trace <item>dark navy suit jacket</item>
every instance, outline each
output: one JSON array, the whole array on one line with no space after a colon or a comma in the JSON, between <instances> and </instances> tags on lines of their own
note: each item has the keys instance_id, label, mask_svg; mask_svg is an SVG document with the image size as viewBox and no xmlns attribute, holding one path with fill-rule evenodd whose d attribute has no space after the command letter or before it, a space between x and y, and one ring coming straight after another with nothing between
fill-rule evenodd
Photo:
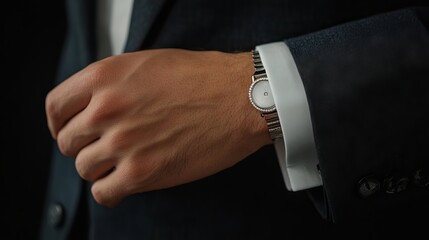
<instances>
[{"instance_id":1,"label":"dark navy suit jacket","mask_svg":"<svg viewBox=\"0 0 429 240\"><path fill-rule=\"evenodd\" d=\"M427 7L412 8L418 1L401 1L363 0L354 1L316 0L222 0L210 1L188 0L135 0L129 35L126 45L126 52L157 48L179 48L195 50L249 51L259 44L285 40L290 48L302 78L309 102L323 186L300 192L288 192L285 187L273 147L267 146L233 167L213 176L181 186L131 196L114 209L108 209L96 204L88 191L88 184L82 181L75 171L74 161L63 156L54 148L49 189L46 200L46 213L41 224L41 239L66 239L73 232L88 233L91 239L271 239L318 236L340 236L349 238L415 232L427 223L429 215L428 187L429 141L429 44L428 23L429 11ZM68 31L58 75L58 83L95 60L94 4L84 0L68 0L66 4L68 11Z\"/></svg>"}]
</instances>

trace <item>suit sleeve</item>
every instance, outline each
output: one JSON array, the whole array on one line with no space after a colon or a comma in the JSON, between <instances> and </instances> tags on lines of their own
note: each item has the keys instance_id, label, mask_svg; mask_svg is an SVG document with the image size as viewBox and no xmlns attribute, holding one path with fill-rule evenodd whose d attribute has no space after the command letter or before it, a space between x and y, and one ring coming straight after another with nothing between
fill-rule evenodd
<instances>
[{"instance_id":1,"label":"suit sleeve","mask_svg":"<svg viewBox=\"0 0 429 240\"><path fill-rule=\"evenodd\" d=\"M374 216L408 204L416 204L428 208L429 196L428 182L429 176L429 117L429 56L428 7L405 9L375 16L295 38L284 40L290 49L303 82L309 106L323 187L312 189L312 195L324 215L335 222L345 222Z\"/></svg>"}]
</instances>

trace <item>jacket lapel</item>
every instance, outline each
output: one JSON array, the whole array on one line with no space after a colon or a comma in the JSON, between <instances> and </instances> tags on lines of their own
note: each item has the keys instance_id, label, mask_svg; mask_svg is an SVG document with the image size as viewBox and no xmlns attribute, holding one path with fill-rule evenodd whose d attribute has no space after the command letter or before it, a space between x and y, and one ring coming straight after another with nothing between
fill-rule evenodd
<instances>
[{"instance_id":1,"label":"jacket lapel","mask_svg":"<svg viewBox=\"0 0 429 240\"><path fill-rule=\"evenodd\" d=\"M129 33L126 44L125 48L125 52L131 52L136 51L140 49L149 32L161 10L166 0L134 0L134 2L131 19Z\"/></svg>"},{"instance_id":2,"label":"jacket lapel","mask_svg":"<svg viewBox=\"0 0 429 240\"><path fill-rule=\"evenodd\" d=\"M73 22L69 25L75 27L72 30L76 36L76 39L81 49L80 49L79 53L83 55L79 59L84 66L95 60L95 15L93 14L95 11L95 0L72 0L67 2L69 11L68 21Z\"/></svg>"}]
</instances>

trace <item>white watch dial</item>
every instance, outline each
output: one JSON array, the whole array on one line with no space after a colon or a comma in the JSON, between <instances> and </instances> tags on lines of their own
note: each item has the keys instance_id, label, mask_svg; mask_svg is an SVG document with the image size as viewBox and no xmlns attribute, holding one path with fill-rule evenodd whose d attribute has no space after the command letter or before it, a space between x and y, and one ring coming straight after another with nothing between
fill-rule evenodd
<instances>
[{"instance_id":1,"label":"white watch dial","mask_svg":"<svg viewBox=\"0 0 429 240\"><path fill-rule=\"evenodd\" d=\"M264 78L261 78L252 83L249 93L251 95L249 96L254 107L263 112L270 112L275 110L275 105L271 90L268 79Z\"/></svg>"}]
</instances>

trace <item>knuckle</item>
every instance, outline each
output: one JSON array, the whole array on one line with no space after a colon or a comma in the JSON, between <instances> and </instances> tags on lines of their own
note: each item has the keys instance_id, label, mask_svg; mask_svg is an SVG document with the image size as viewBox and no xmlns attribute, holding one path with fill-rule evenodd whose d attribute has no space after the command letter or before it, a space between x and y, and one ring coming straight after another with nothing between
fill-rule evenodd
<instances>
[{"instance_id":1,"label":"knuckle","mask_svg":"<svg viewBox=\"0 0 429 240\"><path fill-rule=\"evenodd\" d=\"M104 63L107 61L99 61L94 63L93 63L88 66L83 73L84 73L83 78L87 81L99 82L100 80L104 79L108 76L109 66L106 64Z\"/></svg>"},{"instance_id":2,"label":"knuckle","mask_svg":"<svg viewBox=\"0 0 429 240\"><path fill-rule=\"evenodd\" d=\"M109 205L108 204L108 200L105 194L97 185L93 185L91 189L91 192L95 201L99 204L105 206Z\"/></svg>"},{"instance_id":3,"label":"knuckle","mask_svg":"<svg viewBox=\"0 0 429 240\"><path fill-rule=\"evenodd\" d=\"M111 208L115 206L117 204L113 198L111 197L115 194L112 189L102 189L96 184L94 184L91 189L91 192L95 201L99 204L103 206Z\"/></svg>"},{"instance_id":4,"label":"knuckle","mask_svg":"<svg viewBox=\"0 0 429 240\"><path fill-rule=\"evenodd\" d=\"M76 170L80 176L84 179L88 181L92 180L90 173L89 175L89 170L86 161L81 157L77 157L75 161L75 166Z\"/></svg>"},{"instance_id":5,"label":"knuckle","mask_svg":"<svg viewBox=\"0 0 429 240\"><path fill-rule=\"evenodd\" d=\"M98 125L109 117L110 113L109 113L110 111L107 105L102 103L96 105L91 112L88 122L89 126L96 126Z\"/></svg>"},{"instance_id":6,"label":"knuckle","mask_svg":"<svg viewBox=\"0 0 429 240\"><path fill-rule=\"evenodd\" d=\"M91 112L89 116L88 123L91 126L98 126L100 123L111 120L120 115L121 111L123 111L123 105L119 99L118 97L106 94L98 97L91 110Z\"/></svg>"},{"instance_id":7,"label":"knuckle","mask_svg":"<svg viewBox=\"0 0 429 240\"><path fill-rule=\"evenodd\" d=\"M112 133L107 142L107 146L109 150L113 153L118 153L126 151L130 146L131 145L132 145L130 141L131 139L130 135L123 131L118 131L114 133Z\"/></svg>"},{"instance_id":8,"label":"knuckle","mask_svg":"<svg viewBox=\"0 0 429 240\"><path fill-rule=\"evenodd\" d=\"M71 147L70 141L69 140L61 130L58 134L57 140L57 144L60 151L63 155L68 156L72 156L73 154Z\"/></svg>"},{"instance_id":9,"label":"knuckle","mask_svg":"<svg viewBox=\"0 0 429 240\"><path fill-rule=\"evenodd\" d=\"M56 113L58 112L56 106L55 102L56 103L54 95L54 94L52 91L48 93L45 99L45 109L46 113L49 118L57 118L58 114Z\"/></svg>"},{"instance_id":10,"label":"knuckle","mask_svg":"<svg viewBox=\"0 0 429 240\"><path fill-rule=\"evenodd\" d=\"M119 60L120 56L110 56L98 61L94 62L87 66L83 72L83 78L85 78L85 81L90 81L93 83L99 83L103 82L108 81L114 76L116 76L115 72L111 69L116 69L116 65L117 65L121 62L117 61Z\"/></svg>"}]
</instances>

